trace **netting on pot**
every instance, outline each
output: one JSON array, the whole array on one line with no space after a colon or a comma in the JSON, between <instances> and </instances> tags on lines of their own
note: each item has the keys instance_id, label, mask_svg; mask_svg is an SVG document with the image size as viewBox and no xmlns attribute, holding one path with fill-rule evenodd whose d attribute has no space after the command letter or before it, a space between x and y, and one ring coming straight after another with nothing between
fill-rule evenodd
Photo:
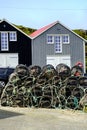
<instances>
[{"instance_id":1,"label":"netting on pot","mask_svg":"<svg viewBox=\"0 0 87 130\"><path fill-rule=\"evenodd\" d=\"M83 68L79 66L76 65L72 67L71 70L71 75L73 76L77 76L78 77L83 76Z\"/></svg>"},{"instance_id":2,"label":"netting on pot","mask_svg":"<svg viewBox=\"0 0 87 130\"><path fill-rule=\"evenodd\" d=\"M64 79L70 76L71 74L70 67L67 65L63 63L60 63L62 64L58 64L56 67L56 70L58 74L61 78L62 79Z\"/></svg>"}]
</instances>

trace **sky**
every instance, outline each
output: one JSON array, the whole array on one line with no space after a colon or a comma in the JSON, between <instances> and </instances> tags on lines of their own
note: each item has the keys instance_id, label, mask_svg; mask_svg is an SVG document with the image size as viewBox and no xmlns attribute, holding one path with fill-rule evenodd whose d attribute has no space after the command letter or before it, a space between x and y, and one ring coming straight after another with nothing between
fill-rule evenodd
<instances>
[{"instance_id":1,"label":"sky","mask_svg":"<svg viewBox=\"0 0 87 130\"><path fill-rule=\"evenodd\" d=\"M56 21L60 21L60 23L61 23L67 27L71 29L86 29L87 31L87 0L0 0L0 20L5 19L9 22L17 25L21 25L27 27L33 28L34 29L38 29L42 27L52 23Z\"/></svg>"}]
</instances>

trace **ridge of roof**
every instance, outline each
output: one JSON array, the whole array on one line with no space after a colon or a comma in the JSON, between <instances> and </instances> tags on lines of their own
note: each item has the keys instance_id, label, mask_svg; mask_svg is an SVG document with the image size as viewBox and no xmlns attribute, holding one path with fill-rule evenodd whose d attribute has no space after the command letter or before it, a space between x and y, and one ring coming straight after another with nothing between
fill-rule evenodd
<instances>
[{"instance_id":1,"label":"ridge of roof","mask_svg":"<svg viewBox=\"0 0 87 130\"><path fill-rule=\"evenodd\" d=\"M76 33L72 30L65 26L64 24L60 23L60 21L55 21L57 22L54 22L41 28L37 30L31 34L30 33L30 37L33 39L35 38L47 30L53 26L58 23L60 24L67 29L72 32L72 33L80 38L86 42L87 42L87 40L82 37Z\"/></svg>"},{"instance_id":2,"label":"ridge of roof","mask_svg":"<svg viewBox=\"0 0 87 130\"><path fill-rule=\"evenodd\" d=\"M37 30L31 34L30 33L30 37L34 38L38 36L53 26L60 21L55 21L57 22L54 22L41 28Z\"/></svg>"}]
</instances>

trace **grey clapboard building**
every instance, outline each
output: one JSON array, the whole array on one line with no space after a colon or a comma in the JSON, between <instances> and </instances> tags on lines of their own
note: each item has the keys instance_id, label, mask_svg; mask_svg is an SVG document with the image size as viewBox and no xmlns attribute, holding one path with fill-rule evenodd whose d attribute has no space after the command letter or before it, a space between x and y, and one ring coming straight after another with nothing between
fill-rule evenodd
<instances>
[{"instance_id":1,"label":"grey clapboard building","mask_svg":"<svg viewBox=\"0 0 87 130\"><path fill-rule=\"evenodd\" d=\"M87 41L65 26L58 21L57 21L53 23L43 27L34 32L29 36L32 37L32 65L36 65L36 64L41 66L41 67L47 64L52 64L55 68L56 66L57 65L61 63L64 63L71 67L75 65L78 62L82 62L84 67L84 72L85 70L85 44Z\"/></svg>"}]
</instances>

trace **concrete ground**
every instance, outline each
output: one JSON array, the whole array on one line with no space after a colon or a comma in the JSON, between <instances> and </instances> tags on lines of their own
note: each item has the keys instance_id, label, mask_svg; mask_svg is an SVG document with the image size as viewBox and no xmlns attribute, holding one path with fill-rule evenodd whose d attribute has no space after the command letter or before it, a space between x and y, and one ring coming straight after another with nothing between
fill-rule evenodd
<instances>
[{"instance_id":1,"label":"concrete ground","mask_svg":"<svg viewBox=\"0 0 87 130\"><path fill-rule=\"evenodd\" d=\"M44 109L36 108L38 109L32 108L17 108L5 107L1 107L0 105L0 130L87 130L87 113L85 113L81 111L68 110L52 109Z\"/></svg>"}]
</instances>

